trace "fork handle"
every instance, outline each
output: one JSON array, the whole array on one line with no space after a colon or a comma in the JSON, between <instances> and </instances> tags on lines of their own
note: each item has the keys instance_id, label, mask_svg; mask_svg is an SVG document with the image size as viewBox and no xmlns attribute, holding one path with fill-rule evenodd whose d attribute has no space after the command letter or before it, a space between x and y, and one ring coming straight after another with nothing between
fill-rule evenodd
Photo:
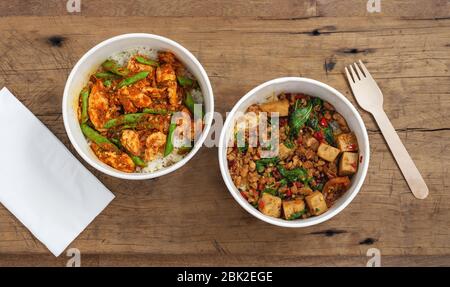
<instances>
[{"instance_id":1,"label":"fork handle","mask_svg":"<svg viewBox=\"0 0 450 287\"><path fill-rule=\"evenodd\" d=\"M385 112L383 110L379 110L372 113L388 145L398 165L414 196L419 199L424 199L428 196L429 190L424 180L409 154L398 135Z\"/></svg>"}]
</instances>

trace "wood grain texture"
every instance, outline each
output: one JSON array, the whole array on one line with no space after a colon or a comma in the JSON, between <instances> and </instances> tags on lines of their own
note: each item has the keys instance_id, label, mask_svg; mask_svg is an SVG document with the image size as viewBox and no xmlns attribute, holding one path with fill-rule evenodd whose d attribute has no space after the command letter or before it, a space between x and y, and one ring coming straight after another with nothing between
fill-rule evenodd
<instances>
[{"instance_id":1,"label":"wood grain texture","mask_svg":"<svg viewBox=\"0 0 450 287\"><path fill-rule=\"evenodd\" d=\"M75 155L63 128L61 112L62 93L67 76L76 61L89 49L99 42L114 35L131 32L154 33L172 38L190 50L201 62L210 76L214 91L217 111L224 114L249 90L262 82L281 76L303 76L323 81L339 90L356 105L342 72L344 66L358 59L364 61L385 95L385 110L429 186L430 196L424 201L414 200L372 117L359 109L369 131L371 154L369 172L361 192L343 212L325 223L305 229L284 229L261 222L245 212L230 196L221 178L216 148L204 148L184 167L170 175L154 180L135 182L115 179L95 171L76 155L117 197L71 245L81 250L86 265L325 265L365 265L367 248L380 248L385 265L450 265L450 114L450 1L382 1L382 14L366 14L364 1L276 1L237 2L223 5L221 1L168 1L165 5L150 1L106 1L83 1L82 14L68 15L62 1L0 1L0 86L6 86L35 114L40 118ZM5 208L0 207L0 265L64 265L67 257L54 258Z\"/></svg>"}]
</instances>

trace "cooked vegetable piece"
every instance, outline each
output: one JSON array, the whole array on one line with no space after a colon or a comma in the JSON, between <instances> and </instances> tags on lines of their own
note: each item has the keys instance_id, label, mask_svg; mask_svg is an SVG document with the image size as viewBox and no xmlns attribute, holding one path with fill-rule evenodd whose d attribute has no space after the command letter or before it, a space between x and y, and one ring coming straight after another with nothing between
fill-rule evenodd
<instances>
[{"instance_id":1,"label":"cooked vegetable piece","mask_svg":"<svg viewBox=\"0 0 450 287\"><path fill-rule=\"evenodd\" d=\"M301 217L306 210L305 209L305 202L301 199L297 199L293 200L283 200L282 204L283 208L284 218L288 220L292 220Z\"/></svg>"},{"instance_id":2,"label":"cooked vegetable piece","mask_svg":"<svg viewBox=\"0 0 450 287\"><path fill-rule=\"evenodd\" d=\"M296 168L289 170L280 165L278 165L277 168L281 175L285 178L290 182L300 181L303 182L307 182L308 180L308 174L306 170L302 168Z\"/></svg>"},{"instance_id":3,"label":"cooked vegetable piece","mask_svg":"<svg viewBox=\"0 0 450 287\"><path fill-rule=\"evenodd\" d=\"M324 143L321 143L317 151L317 155L323 159L330 162L333 162L339 154L340 152L340 150Z\"/></svg>"},{"instance_id":4,"label":"cooked vegetable piece","mask_svg":"<svg viewBox=\"0 0 450 287\"><path fill-rule=\"evenodd\" d=\"M295 149L292 147L293 148L289 148L283 143L282 142L279 146L279 157L282 161L283 160L290 156L294 153Z\"/></svg>"},{"instance_id":5,"label":"cooked vegetable piece","mask_svg":"<svg viewBox=\"0 0 450 287\"><path fill-rule=\"evenodd\" d=\"M113 149L103 148L99 146L95 143L91 143L91 147L96 156L104 163L114 168L124 172L129 173L135 171L135 164L129 155L117 149L117 148Z\"/></svg>"},{"instance_id":6,"label":"cooked vegetable piece","mask_svg":"<svg viewBox=\"0 0 450 287\"><path fill-rule=\"evenodd\" d=\"M125 114L114 119L112 119L105 123L104 128L107 129L121 125L129 124L133 124L138 122L142 120L145 116L147 114L143 113L135 113L133 114Z\"/></svg>"},{"instance_id":7,"label":"cooked vegetable piece","mask_svg":"<svg viewBox=\"0 0 450 287\"><path fill-rule=\"evenodd\" d=\"M87 123L88 119L89 121L88 106L89 94L90 92L88 88L86 87L84 88L83 88L80 94L81 98L81 108L82 106L81 115L81 123Z\"/></svg>"},{"instance_id":8,"label":"cooked vegetable piece","mask_svg":"<svg viewBox=\"0 0 450 287\"><path fill-rule=\"evenodd\" d=\"M118 65L118 63L112 60L105 60L107 61L103 62L102 66L105 70L117 75L122 76L122 77L127 76L129 72L128 69L125 68Z\"/></svg>"},{"instance_id":9,"label":"cooked vegetable piece","mask_svg":"<svg viewBox=\"0 0 450 287\"><path fill-rule=\"evenodd\" d=\"M194 82L195 81L187 77L181 76L177 76L178 83L183 87L186 87L193 86Z\"/></svg>"},{"instance_id":10,"label":"cooked vegetable piece","mask_svg":"<svg viewBox=\"0 0 450 287\"><path fill-rule=\"evenodd\" d=\"M298 105L299 101L297 100L293 111L290 115L289 121L289 125L291 130L291 135L296 137L297 136L298 136L300 130L304 125L309 118L312 110L312 106L310 102L306 107L299 108Z\"/></svg>"},{"instance_id":11,"label":"cooked vegetable piece","mask_svg":"<svg viewBox=\"0 0 450 287\"><path fill-rule=\"evenodd\" d=\"M117 87L120 89L120 88L131 85L137 82L146 78L149 74L149 72L147 71L142 71L130 77L124 79L120 82L119 83Z\"/></svg>"},{"instance_id":12,"label":"cooked vegetable piece","mask_svg":"<svg viewBox=\"0 0 450 287\"><path fill-rule=\"evenodd\" d=\"M257 172L261 173L265 171L264 170L266 166L271 164L274 165L279 161L279 158L277 157L273 157L275 158L265 158L255 161L256 167Z\"/></svg>"},{"instance_id":13,"label":"cooked vegetable piece","mask_svg":"<svg viewBox=\"0 0 450 287\"><path fill-rule=\"evenodd\" d=\"M161 109L157 110L156 109L144 108L143 111L143 113L152 114L156 114L163 115L170 114L170 112L165 109Z\"/></svg>"},{"instance_id":14,"label":"cooked vegetable piece","mask_svg":"<svg viewBox=\"0 0 450 287\"><path fill-rule=\"evenodd\" d=\"M173 142L173 138L176 127L176 123L171 123L169 127L169 129L166 143L165 147L164 154L165 157L172 153L172 152L174 148Z\"/></svg>"},{"instance_id":15,"label":"cooked vegetable piece","mask_svg":"<svg viewBox=\"0 0 450 287\"><path fill-rule=\"evenodd\" d=\"M151 60L141 56L135 56L136 61L139 63L146 65L155 66L159 66L159 63L153 60Z\"/></svg>"},{"instance_id":16,"label":"cooked vegetable piece","mask_svg":"<svg viewBox=\"0 0 450 287\"><path fill-rule=\"evenodd\" d=\"M116 79L120 78L120 76L110 72L97 72L95 75L96 78L107 79L111 80L112 79Z\"/></svg>"},{"instance_id":17,"label":"cooked vegetable piece","mask_svg":"<svg viewBox=\"0 0 450 287\"><path fill-rule=\"evenodd\" d=\"M134 155L130 155L131 158L135 165L143 168L147 167L147 163L142 159L138 156Z\"/></svg>"},{"instance_id":18,"label":"cooked vegetable piece","mask_svg":"<svg viewBox=\"0 0 450 287\"><path fill-rule=\"evenodd\" d=\"M282 100L265 103L259 105L260 109L264 112L271 113L271 112L278 113L280 117L288 116L289 112L289 102L286 98L285 100Z\"/></svg>"},{"instance_id":19,"label":"cooked vegetable piece","mask_svg":"<svg viewBox=\"0 0 450 287\"><path fill-rule=\"evenodd\" d=\"M329 209L328 208L322 193L318 191L316 191L306 197L305 199L308 206L310 213L314 215L319 215L327 211Z\"/></svg>"},{"instance_id":20,"label":"cooked vegetable piece","mask_svg":"<svg viewBox=\"0 0 450 287\"><path fill-rule=\"evenodd\" d=\"M268 193L263 193L261 197L258 202L258 209L264 214L273 217L279 218L281 214L281 208L282 202L281 198L272 195Z\"/></svg>"},{"instance_id":21,"label":"cooked vegetable piece","mask_svg":"<svg viewBox=\"0 0 450 287\"><path fill-rule=\"evenodd\" d=\"M358 153L346 152L344 152L340 160L339 169L339 175L342 176L351 175L355 173L356 173L358 166L358 161L359 157Z\"/></svg>"},{"instance_id":22,"label":"cooked vegetable piece","mask_svg":"<svg viewBox=\"0 0 450 287\"><path fill-rule=\"evenodd\" d=\"M110 140L99 133L95 130L90 127L87 124L83 123L85 124L81 124L81 129L84 135L90 140L94 142L99 146L105 148L105 146L112 147L116 147Z\"/></svg>"},{"instance_id":23,"label":"cooked vegetable piece","mask_svg":"<svg viewBox=\"0 0 450 287\"><path fill-rule=\"evenodd\" d=\"M203 118L203 114L202 105L198 104L195 103L191 93L187 92L186 93L184 103L189 110L192 114L199 118ZM200 105L200 109L199 107Z\"/></svg>"},{"instance_id":24,"label":"cooked vegetable piece","mask_svg":"<svg viewBox=\"0 0 450 287\"><path fill-rule=\"evenodd\" d=\"M346 190L350 184L350 180L348 176L343 176L345 177L336 177L331 179L326 182L323 188L322 192L325 194Z\"/></svg>"},{"instance_id":25,"label":"cooked vegetable piece","mask_svg":"<svg viewBox=\"0 0 450 287\"><path fill-rule=\"evenodd\" d=\"M356 137L354 134L355 133L345 133L337 136L337 145L339 149L343 152L350 151L348 152L358 151L358 145Z\"/></svg>"}]
</instances>

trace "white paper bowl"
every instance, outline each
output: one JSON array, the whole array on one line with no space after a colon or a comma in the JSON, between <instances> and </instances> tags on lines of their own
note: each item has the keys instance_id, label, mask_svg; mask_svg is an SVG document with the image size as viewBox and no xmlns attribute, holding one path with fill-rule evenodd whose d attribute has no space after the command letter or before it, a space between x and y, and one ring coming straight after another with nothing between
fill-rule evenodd
<instances>
[{"instance_id":1,"label":"white paper bowl","mask_svg":"<svg viewBox=\"0 0 450 287\"><path fill-rule=\"evenodd\" d=\"M155 178L169 173L179 168L188 162L200 148L206 138L212 122L214 105L213 93L209 79L205 71L202 66L198 61L188 50L172 40L159 36L150 34L139 33L135 34L126 34L114 37L104 41L89 50L77 63L72 70L68 78L65 86L62 107L63 118L66 131L71 142L80 156L96 169L107 174L118 178L134 180L141 180ZM82 133L77 117L76 110L79 94L81 90L87 83L90 75L109 57L119 52L139 47L145 47L157 50L167 50L173 52L176 56L192 73L197 79L203 93L204 98L205 118L205 126L202 134L199 138L190 152L180 161L170 166L151 173L125 173L117 170L105 164L98 159L89 147L86 139Z\"/></svg>"},{"instance_id":2,"label":"white paper bowl","mask_svg":"<svg viewBox=\"0 0 450 287\"><path fill-rule=\"evenodd\" d=\"M325 84L315 80L304 78L290 77L276 79L263 83L252 90L239 100L227 117L220 137L219 154L219 162L222 175L225 182L230 192L236 201L247 211L254 216L268 223L284 227L305 227L321 223L333 217L345 208L353 199L359 191L364 181L367 171L369 163L369 143L366 128L362 119L352 104L339 92L333 88ZM233 134L233 128L236 118L236 113L241 112L245 112L250 105L264 102L273 95L277 95L282 92L291 93L302 93L320 98L332 104L340 114L344 116L350 128L356 135L359 145L359 152L362 157L357 173L353 176L351 186L342 197L338 199L332 207L326 212L318 216L308 218L289 221L264 215L250 204L241 195L231 179L226 158L227 144Z\"/></svg>"}]
</instances>

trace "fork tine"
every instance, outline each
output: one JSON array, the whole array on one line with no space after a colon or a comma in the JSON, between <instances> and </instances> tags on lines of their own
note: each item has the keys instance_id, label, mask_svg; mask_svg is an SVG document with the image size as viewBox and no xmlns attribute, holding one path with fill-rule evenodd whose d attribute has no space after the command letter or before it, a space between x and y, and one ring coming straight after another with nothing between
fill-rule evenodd
<instances>
[{"instance_id":1,"label":"fork tine","mask_svg":"<svg viewBox=\"0 0 450 287\"><path fill-rule=\"evenodd\" d=\"M345 69L345 70L347 78L351 86L352 85L354 84L354 81L349 72L346 66Z\"/></svg>"},{"instance_id":2,"label":"fork tine","mask_svg":"<svg viewBox=\"0 0 450 287\"><path fill-rule=\"evenodd\" d=\"M355 66L356 71L358 75L361 80L364 78L365 78L365 76L361 71L357 63L356 62L352 64Z\"/></svg>"},{"instance_id":3,"label":"fork tine","mask_svg":"<svg viewBox=\"0 0 450 287\"><path fill-rule=\"evenodd\" d=\"M361 60L359 60L359 65L360 63L361 69L362 69L364 73L367 78L373 79L371 75Z\"/></svg>"},{"instance_id":4,"label":"fork tine","mask_svg":"<svg viewBox=\"0 0 450 287\"><path fill-rule=\"evenodd\" d=\"M355 83L359 80L361 79L359 78L354 70L353 66L352 65L348 66L350 67L351 74L353 77Z\"/></svg>"}]
</instances>

